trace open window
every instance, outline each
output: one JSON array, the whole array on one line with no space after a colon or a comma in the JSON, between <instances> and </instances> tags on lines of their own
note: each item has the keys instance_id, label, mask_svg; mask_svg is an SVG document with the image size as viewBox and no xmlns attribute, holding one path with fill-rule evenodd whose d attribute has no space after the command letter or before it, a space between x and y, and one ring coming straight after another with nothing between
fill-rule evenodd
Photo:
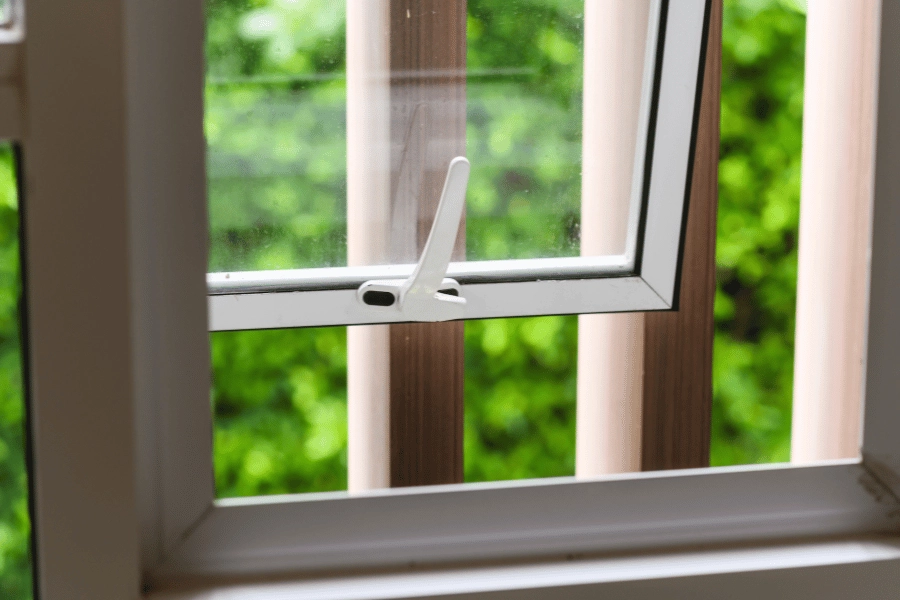
<instances>
[{"instance_id":1,"label":"open window","mask_svg":"<svg viewBox=\"0 0 900 600\"><path fill-rule=\"evenodd\" d=\"M498 169L475 148L471 165L453 161L466 154L466 21L463 3L439 3L426 15L423 3L377 3L380 8L348 4L347 107L348 204L345 218L318 239L297 237L295 243L309 246L280 263L300 262L306 269L243 270L255 263L247 246L268 244L265 223L243 241L243 252L214 251L214 267L230 269L209 274L210 330L278 328L672 309L675 302L703 59L706 2L650 2L637 104L622 119L635 122L635 140L623 139L614 160L629 172L631 185L611 207L579 191L579 153L565 165L576 191L529 190L527 179L504 212L486 216L477 209L486 196L508 194L490 173ZM526 238L517 247L493 250L484 244L465 252L465 227L460 223L470 170L477 183L474 218L480 227L512 227L512 235ZM580 141L580 132L560 132L558 138L571 147L525 147L506 154L516 173L558 167L562 154ZM512 130L532 120L546 127L559 126L558 120L514 96L505 101L518 104L519 118L509 123L491 123L501 143L523 145ZM272 148L253 150L268 158L282 144L306 146L309 154L333 152L323 125L318 125L318 139L270 140ZM591 205L598 218L611 222L601 243L581 244L580 215ZM227 197L212 179L213 213L247 213L247 199ZM231 159L232 171L211 177L234 177L242 157L213 146L212 170ZM252 14L246 26L275 27L276 14ZM476 120L493 107L479 95L468 108ZM291 197L295 212L314 211L317 203ZM604 110L603 102L585 102L583 120L591 121L591 110ZM564 229L561 235L540 237L534 231ZM305 157L304 169L316 169L316 156ZM529 7L510 4L509 17ZM527 229L503 221L529 220ZM525 205L525 215L513 214L517 202ZM339 11L328 3L321 3L320 12ZM344 243L347 267L329 264L340 263ZM578 64L569 68L580 77Z\"/></svg>"},{"instance_id":2,"label":"open window","mask_svg":"<svg viewBox=\"0 0 900 600\"><path fill-rule=\"evenodd\" d=\"M470 186L484 165L466 151L462 124L418 100L399 104L401 119L394 123L393 94L427 93L412 58L427 57L382 44L358 48L361 63L379 66L381 76L354 82L373 86L385 103L347 103L363 111L347 118L348 155L362 149L359 178L348 172L348 195L360 204L346 218L378 213L346 227L347 244L331 254L333 262L294 264L272 253L261 263L207 262L203 78L203 14L198 2L97 0L90 5L33 3L21 72L10 73L3 88L24 150L29 393L31 402L38 576L44 595L132 597L141 583L150 598L253 597L272 595L264 579L390 569L382 596L499 592L526 596L574 585L602 587L611 581L636 591L651 578L663 578L684 590L707 576L738 589L751 570L797 584L833 567L830 583L855 572L857 581L896 582L897 540L865 536L897 532L896 351L900 323L894 305L898 265L895 155L898 150L896 64L900 7L884 2L881 92L872 252L871 311L862 457L821 463L484 484L381 490L383 478L361 492L217 499L213 490L208 330L389 324L410 335L439 347L452 337L432 334L462 318L671 309L675 304L707 21L721 4L696 0L650 2L636 120L642 132L622 163L630 165L620 247L513 255L463 255L460 235L433 234L444 255L420 269L430 277L411 280L429 238L450 164L450 195L458 200L468 154ZM465 10L431 23L432 33L417 38L403 24L414 16L404 10L348 19L348 40L357 25L383 42L385 30L406 34L404 50L444 37L459 45ZM463 312L402 311L413 283L420 284L424 303L443 302ZM453 94L461 92L458 63L426 67ZM308 14L281 32L262 13L250 33L302 34ZM441 155L433 159L425 133L440 125L455 128L434 137ZM409 571L423 565L434 569L421 575L422 587L409 591ZM299 143L294 139L270 146L276 158ZM403 253L390 254L394 231L404 236ZM222 168L253 173L254 165L237 160ZM331 579L308 585L340 594ZM491 571L494 563L520 563L522 569ZM449 204L446 228L462 231ZM311 588L287 582L286 597ZM371 595L363 578L355 583L359 595ZM703 555L681 552L686 547L711 549ZM349 6L371 8L379 3L359 0ZM572 558L593 558L566 568Z\"/></svg>"}]
</instances>

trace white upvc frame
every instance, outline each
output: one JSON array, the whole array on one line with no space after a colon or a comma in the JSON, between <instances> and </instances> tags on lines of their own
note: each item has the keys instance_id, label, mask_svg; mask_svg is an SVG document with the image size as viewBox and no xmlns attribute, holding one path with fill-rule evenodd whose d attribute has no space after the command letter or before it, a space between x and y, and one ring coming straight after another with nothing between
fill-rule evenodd
<instances>
[{"instance_id":1,"label":"white upvc frame","mask_svg":"<svg viewBox=\"0 0 900 600\"><path fill-rule=\"evenodd\" d=\"M895 309L900 286L900 101L900 2L883 3L872 265L862 458L813 466L768 466L627 475L591 480L568 479L373 492L352 497L334 494L215 501L212 484L205 270L206 265L202 114L202 12L199 3L176 0L93 0L89 2L34 3L30 11L21 95L29 101L20 119L26 174L26 281L38 579L42 598L133 599L142 580L152 598L261 598L264 585L228 586L236 577L281 578L327 568L350 572L364 568L395 569L396 585L378 592L378 597L420 597L436 593L526 598L560 594L564 585L587 585L588 594L609 590L613 597L650 597L647 578L664 579L672 596L722 597L722 587L754 580L758 594L771 593L780 585L805 586L821 572L834 587L819 588L820 597L845 597L847 578L891 598L900 583L900 552L895 551L900 522L900 368L900 313ZM550 566L519 567L518 575L484 582L472 565L529 558ZM554 565L577 553L608 555L573 571ZM667 549L716 544L726 550L681 554L666 563ZM806 555L796 545L779 554L777 540L811 537ZM340 598L342 579L322 576L316 585ZM191 591L186 581L201 577L218 592ZM297 597L305 584L285 584L281 597ZM433 574L408 575L411 565L431 564ZM828 543L832 536L852 536L870 541ZM645 552L646 563L626 558L634 550ZM763 549L740 551L750 541ZM456 564L456 579L443 568ZM749 597L740 587L730 597ZM541 579L544 568L559 574ZM890 536L871 542L873 532Z\"/></svg>"},{"instance_id":2,"label":"white upvc frame","mask_svg":"<svg viewBox=\"0 0 900 600\"><path fill-rule=\"evenodd\" d=\"M678 269L690 179L690 168L702 73L707 0L652 0L646 45L640 113L632 179L631 204L625 253L613 256L484 261L451 263L446 274L460 284L460 295L466 299L463 318L470 319L543 315L662 310L673 309L677 295ZM399 311L373 310L358 301L356 292L365 281L405 278L411 274L415 265L382 266L218 273L208 274L210 331L403 322L407 318Z\"/></svg>"}]
</instances>

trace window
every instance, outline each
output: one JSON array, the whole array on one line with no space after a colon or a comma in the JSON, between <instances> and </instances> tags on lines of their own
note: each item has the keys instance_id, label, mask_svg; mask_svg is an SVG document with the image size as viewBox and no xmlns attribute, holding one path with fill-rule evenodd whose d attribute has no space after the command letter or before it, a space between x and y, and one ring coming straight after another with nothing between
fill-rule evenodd
<instances>
[{"instance_id":1,"label":"window","mask_svg":"<svg viewBox=\"0 0 900 600\"><path fill-rule=\"evenodd\" d=\"M464 28L464 15L450 4L443 4L431 18L401 19L385 13L395 31L388 36L371 20L356 26L354 19L374 19L380 15L348 11L348 115L349 203L347 211L347 245L352 266L285 270L216 272L209 275L211 330L245 329L489 318L512 316L669 309L673 304L697 91L696 83L700 74L704 5L697 1L669 11L665 2L651 2L635 149L623 143L622 154L634 156L631 187L621 223L611 224L612 237L623 237L619 252L595 254L588 244L578 258L578 236L566 246L524 248L534 258L489 260L451 262L471 168L482 186L494 184L479 173L491 166L452 161L464 143L465 131L444 130L466 103L457 65L422 65L410 71L402 61L419 64L432 54L451 56L455 50L445 44L406 57L398 47L408 36L444 40L425 28ZM391 58L391 66L365 62L355 57L354 34ZM213 213L241 213L241 201L213 196ZM250 14L244 27L274 27L276 16L262 11ZM555 197L540 198L547 216L532 217L552 224ZM432 224L429 216L445 172L447 185ZM227 151L215 152L218 129L213 124L213 159L228 160ZM390 139L377 140L368 129L389 129ZM335 9L310 3L305 8L329 15ZM378 185L390 186L394 198L379 197ZM423 86L407 83L403 78L437 80ZM443 287L454 299L424 291ZM318 247L334 243L333 233L327 241L305 243ZM273 243L264 239L237 242L244 245ZM475 248L473 255L492 255L490 250ZM419 260L416 279L411 261ZM328 263L340 258L311 258ZM285 141L273 140L274 152ZM219 178L213 172L213 194ZM381 93L387 106L379 106ZM394 165L383 163L391 155Z\"/></svg>"},{"instance_id":2,"label":"window","mask_svg":"<svg viewBox=\"0 0 900 600\"><path fill-rule=\"evenodd\" d=\"M898 384L892 360L900 334L892 301L900 257L894 237L899 218L891 200L897 177L889 163L897 150L894 111L898 90L890 76L882 78L877 174L864 458L806 467L752 468L460 488L422 488L335 498L274 498L213 501L209 425L205 239L201 79L202 71L202 13L196 2L125 3L97 0L88 9L76 4L31 6L24 69L29 111L23 113L25 135L27 284L34 423L38 569L43 594L49 596L127 597L134 594L141 574L151 595L190 594L184 579L281 575L306 570L494 561L649 549L656 560L664 549L686 545L735 544L809 535L820 550L823 537L895 531L893 480L898 464L894 431L900 418L893 397ZM860 552L790 554L797 567L897 564L890 543L871 542ZM884 4L882 63L887 74L898 52L894 31L900 23L900 9ZM357 287L372 279L366 271L349 290L284 291L263 296L335 294L357 308ZM767 574L786 564L772 553L755 565L739 558L719 574L763 567ZM460 296L477 303L466 287L525 286L536 282L474 284L460 276ZM565 281L559 285L612 285L618 277ZM59 63L62 51L81 67L77 71ZM674 294L675 268L662 272ZM661 578L691 575L674 566ZM893 582L896 576L880 572L878 581ZM524 568L521 582L537 571Z\"/></svg>"},{"instance_id":3,"label":"window","mask_svg":"<svg viewBox=\"0 0 900 600\"><path fill-rule=\"evenodd\" d=\"M296 299L349 295L351 308L370 320L447 320L451 314L412 315L387 291L392 307L366 306L360 287L372 273L350 286L339 280L360 269L340 265L415 261L424 245L450 160L462 152L475 163L465 219L446 218L444 238L456 240L454 268L476 268L480 284L463 281L463 297L479 291L494 316L517 315L521 299L537 299L532 286L547 291L542 313L582 311L563 303L606 295L614 302L635 300L629 289L639 280L622 276L639 270L636 259L641 197L650 190L647 164L680 160L682 182L664 186L667 205L682 207L687 191L687 155L669 158L658 144L654 155L645 141L656 126L655 92L662 4L649 4L635 14L627 64L635 73L607 73L604 63L617 49L606 48L584 66L581 45L600 46L602 10L589 4L591 32L586 34L583 2L555 6L530 3L468 3L467 14L447 4L438 5L430 22L426 5L413 3L365 10L316 2L255 8L221 1L208 4L206 115L212 270L233 269L211 274L211 329L321 325L325 313ZM240 397L275 380L267 374L238 388L237 379L252 377L237 351L246 343L273 357L277 350L265 344L289 344L296 358L317 354L298 350L307 345L345 343L342 331L214 334L217 485L225 496L270 488L249 483L292 462L296 475L305 470L303 455L330 461L334 475L295 482L290 491L343 489L342 435L332 435L322 420L346 420L340 396L350 382L350 488L354 491L385 465L365 463L384 449L360 441L388 426L366 415L384 400L355 382L391 368L372 357L390 354L397 363L396 345L358 327L347 332L351 358L348 377L325 349L315 360L331 365L327 381L315 387L337 391L318 402L297 391L298 368L285 393L271 392L268 412ZM454 465L453 474L429 465L428 483L455 483L463 459L458 435L443 433L449 454L435 461ZM401 51L367 62L357 49L365 46L387 55L392 40L433 34L434 47L407 56ZM462 328L441 332L441 343L431 350L435 366L461 363ZM450 37L437 35L466 28L471 34L452 43L468 48L463 63L454 67L421 63L421 55L451 56ZM461 385L435 397L421 414L462 413ZM682 148L689 150L694 100L688 99L680 116ZM288 33L307 12L323 19L308 37ZM336 277L343 290L303 289L303 279ZM554 48L553 62L517 56L542 45ZM626 123L618 128L593 113L610 114L615 101ZM617 77L630 88L614 97L602 87ZM610 289L582 295L577 287L592 280ZM676 215L664 225L677 239L683 220ZM297 427L286 425L291 413L273 407L294 403ZM287 300L300 322L272 308ZM241 444L248 427L268 440ZM238 319L222 325L217 318L223 309ZM387 375L390 385L416 374ZM702 27L703 10L696 10L694 27ZM591 85L582 98L582 70ZM446 379L465 377L454 365ZM435 438L427 426L413 435ZM332 325L359 322L344 315ZM344 23L353 34L344 48ZM527 34L509 30L511 24L529 29ZM612 153L606 139L620 140ZM241 405L253 413L241 420ZM450 117L463 119L449 130ZM684 62L670 53L668 63ZM433 306L460 309L440 301ZM572 466L557 475L573 475Z\"/></svg>"}]
</instances>

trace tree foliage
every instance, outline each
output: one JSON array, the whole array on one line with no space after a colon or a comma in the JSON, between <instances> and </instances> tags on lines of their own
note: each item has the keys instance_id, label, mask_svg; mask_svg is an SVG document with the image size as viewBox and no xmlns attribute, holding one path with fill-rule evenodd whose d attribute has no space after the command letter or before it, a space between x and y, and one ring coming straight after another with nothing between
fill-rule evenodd
<instances>
[{"instance_id":1,"label":"tree foliage","mask_svg":"<svg viewBox=\"0 0 900 600\"><path fill-rule=\"evenodd\" d=\"M723 29L723 67L719 199L716 257L717 287L715 306L714 391L712 450L713 466L789 460L795 300L797 269L797 239L800 191L805 21L802 4L794 0L726 0Z\"/></svg>"},{"instance_id":2,"label":"tree foliage","mask_svg":"<svg viewBox=\"0 0 900 600\"><path fill-rule=\"evenodd\" d=\"M19 324L20 291L18 230L19 218L13 158L9 145L1 145L0 150L0 598L23 600L31 597L31 580L29 539L30 531L27 496L27 476L25 466L24 420L25 407L23 390Z\"/></svg>"}]
</instances>

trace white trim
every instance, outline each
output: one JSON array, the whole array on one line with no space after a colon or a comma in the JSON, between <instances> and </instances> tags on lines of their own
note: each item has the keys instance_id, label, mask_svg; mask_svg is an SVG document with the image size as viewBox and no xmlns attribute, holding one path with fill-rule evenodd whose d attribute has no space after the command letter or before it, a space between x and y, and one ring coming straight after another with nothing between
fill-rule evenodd
<instances>
[{"instance_id":1,"label":"white trim","mask_svg":"<svg viewBox=\"0 0 900 600\"><path fill-rule=\"evenodd\" d=\"M134 597L140 582L139 534L137 524L136 460L131 287L133 276L129 243L129 175L132 169L128 149L128 101L125 58L129 53L122 35L126 8L122 0L93 0L89 2L29 3L29 28L23 56L22 98L28 99L23 145L24 192L22 202L27 347L25 362L29 377L27 393L31 417L32 464L31 482L36 548L36 598L62 598L121 599Z\"/></svg>"},{"instance_id":2,"label":"white trim","mask_svg":"<svg viewBox=\"0 0 900 600\"><path fill-rule=\"evenodd\" d=\"M409 572L362 576L215 585L184 592L150 593L148 600L354 600L372 599L455 597L494 599L575 598L626 598L631 599L668 597L701 598L758 599L765 596L781 597L791 581L806 579L805 585L790 585L792 600L816 600L862 598L867 600L894 599L900 578L900 541L875 537L812 543L808 542L733 549L698 550L663 554L574 560L509 566L480 567L441 571ZM753 584L754 574L768 576L752 585L736 585L734 575L742 575ZM872 571L864 566L875 567L882 578L872 577ZM894 581L894 586L885 585L884 574Z\"/></svg>"},{"instance_id":3,"label":"white trim","mask_svg":"<svg viewBox=\"0 0 900 600\"><path fill-rule=\"evenodd\" d=\"M466 319L500 318L513 313L517 315L577 314L582 311L585 298L591 299L595 309L604 312L619 312L641 310L664 310L670 307L639 277L606 278L469 285L460 285L461 293L466 300L463 310ZM366 324L374 322L387 323L405 321L404 314L398 311L379 311L374 318L373 311L357 301L357 289L222 295L209 297L209 331L284 328L293 327Z\"/></svg>"},{"instance_id":4,"label":"white trim","mask_svg":"<svg viewBox=\"0 0 900 600\"><path fill-rule=\"evenodd\" d=\"M142 537L142 563L146 569L161 561L209 506L214 489L209 391L210 353L206 328L205 275L207 261L205 151L202 126L203 104L203 3L178 0L127 1L125 37L127 41L129 194L131 255L133 274L131 291L137 440L139 446L138 483Z\"/></svg>"},{"instance_id":5,"label":"white trim","mask_svg":"<svg viewBox=\"0 0 900 600\"><path fill-rule=\"evenodd\" d=\"M462 283L461 294L468 302L463 319L536 315L658 310L671 309L675 297L683 218L688 194L688 174L702 65L702 50L707 0L680 0L667 10L668 3L655 0L655 13L651 20L645 71L647 84L654 84L653 76L660 69L655 105L651 86L646 84L642 97L640 134L636 152L633 206L646 202L643 235L638 235L637 211L629 218L628 252L625 256L474 262L452 264L446 275ZM404 271L412 266L365 267L276 271L268 273L215 273L208 276L211 330L364 324L399 321L372 311L359 310L356 294L336 293L303 300L299 294L312 294L330 283L336 288L380 278L403 278L409 273L387 276L387 270ZM641 276L663 302L626 304L605 295L617 287L585 286L581 284L624 274ZM244 302L238 297L264 289L271 295L290 295ZM660 12L666 11L663 52L656 53L657 40L662 37ZM635 247L642 240L639 265L635 263ZM472 289L464 284L475 279L484 286ZM650 182L644 199L644 177ZM480 303L491 308L473 308ZM650 116L655 106L656 118Z\"/></svg>"},{"instance_id":6,"label":"white trim","mask_svg":"<svg viewBox=\"0 0 900 600\"><path fill-rule=\"evenodd\" d=\"M211 273L207 275L208 292L211 296L255 293L290 292L336 289L357 289L366 281L378 279L404 279L412 274L416 264L404 264L306 269ZM445 276L463 283L494 283L521 280L538 280L567 278L616 277L631 274L634 262L624 255L580 258L579 257L461 262L450 262Z\"/></svg>"},{"instance_id":7,"label":"white trim","mask_svg":"<svg viewBox=\"0 0 900 600\"><path fill-rule=\"evenodd\" d=\"M900 497L900 405L897 398L900 387L900 370L897 365L900 354L900 313L897 308L900 291L900 171L897 164L900 157L900 81L896 74L896 67L900 62L900 3L886 0L881 3L881 28L878 79L875 174L867 346L865 380L862 454L866 462L885 484L891 488L895 497Z\"/></svg>"},{"instance_id":8,"label":"white trim","mask_svg":"<svg viewBox=\"0 0 900 600\"><path fill-rule=\"evenodd\" d=\"M706 22L704 18L707 2L700 0L688 2L678 0L670 4L666 21L665 48L660 79L660 89L648 200L646 211L642 258L639 273L670 307L675 303L678 270L681 259L680 245L682 240L690 184L688 164L691 160L703 71L702 49Z\"/></svg>"},{"instance_id":9,"label":"white trim","mask_svg":"<svg viewBox=\"0 0 900 600\"><path fill-rule=\"evenodd\" d=\"M858 462L847 461L816 467L772 466L617 475L585 482L569 478L510 483L442 486L381 491L351 496L342 493L236 499L218 502L158 573L163 579L190 576L217 576L341 568L347 570L447 562L507 559L584 552L624 552L644 547L757 541L791 537L889 531L897 525L896 504Z\"/></svg>"}]
</instances>

